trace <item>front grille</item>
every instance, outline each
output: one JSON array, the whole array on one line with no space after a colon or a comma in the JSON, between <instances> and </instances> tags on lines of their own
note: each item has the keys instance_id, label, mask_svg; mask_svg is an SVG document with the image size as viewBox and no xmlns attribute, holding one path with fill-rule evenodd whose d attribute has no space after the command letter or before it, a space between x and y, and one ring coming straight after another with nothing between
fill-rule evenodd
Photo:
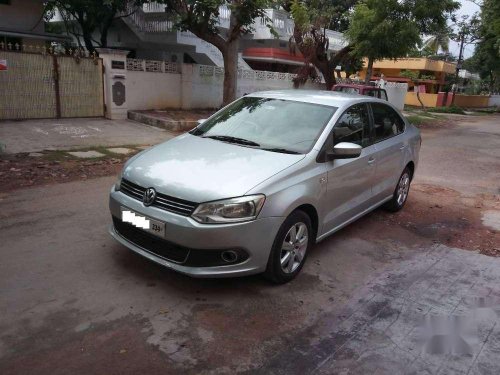
<instances>
[{"instance_id":1,"label":"front grille","mask_svg":"<svg viewBox=\"0 0 500 375\"><path fill-rule=\"evenodd\" d=\"M184 263L189 255L189 249L176 245L157 237L142 230L113 216L113 222L116 232L126 239L139 247L164 259L178 263Z\"/></svg>"},{"instance_id":2,"label":"front grille","mask_svg":"<svg viewBox=\"0 0 500 375\"><path fill-rule=\"evenodd\" d=\"M158 193L157 192L155 200L151 206L152 206L171 212L184 216L190 216L198 204L196 203ZM135 199L142 201L146 188L143 187L124 179L122 179L120 187L120 191L125 194Z\"/></svg>"},{"instance_id":3,"label":"front grille","mask_svg":"<svg viewBox=\"0 0 500 375\"><path fill-rule=\"evenodd\" d=\"M241 263L248 259L249 255L244 250L235 248L233 249L192 249L177 245L164 239L160 238L121 220L114 216L112 216L115 231L122 237L146 251L166 260L192 267L204 267L230 265ZM238 256L234 262L225 262L220 255L226 250L233 250Z\"/></svg>"}]
</instances>

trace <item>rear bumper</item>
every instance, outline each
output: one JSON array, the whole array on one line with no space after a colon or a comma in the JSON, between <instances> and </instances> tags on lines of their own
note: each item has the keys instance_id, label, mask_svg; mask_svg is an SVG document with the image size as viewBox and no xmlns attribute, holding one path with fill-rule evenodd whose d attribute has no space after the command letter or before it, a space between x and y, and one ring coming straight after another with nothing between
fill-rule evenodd
<instances>
[{"instance_id":1,"label":"rear bumper","mask_svg":"<svg viewBox=\"0 0 500 375\"><path fill-rule=\"evenodd\" d=\"M185 260L180 256L173 259L159 256L143 242L139 244L120 233L113 224L108 231L118 242L146 258L173 270L195 277L224 277L241 276L259 273L265 271L270 251L277 232L284 218L278 217L265 218L239 224L207 225L200 224L191 218L172 213L153 207L146 207L140 202L113 189L110 194L110 211L115 220L121 218L120 206L127 207L139 213L166 223L166 232L164 240L176 247L180 247L197 253L197 261L193 267L192 257ZM234 264L213 266L200 264L200 259L204 259L203 252L212 253L226 249L230 250L235 249L244 254L243 260Z\"/></svg>"}]
</instances>

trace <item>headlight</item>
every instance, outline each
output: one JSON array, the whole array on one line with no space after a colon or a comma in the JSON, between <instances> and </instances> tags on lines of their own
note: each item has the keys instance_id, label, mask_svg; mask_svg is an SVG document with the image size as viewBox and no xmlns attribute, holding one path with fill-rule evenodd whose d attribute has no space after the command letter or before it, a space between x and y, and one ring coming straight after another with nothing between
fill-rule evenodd
<instances>
[{"instance_id":1,"label":"headlight","mask_svg":"<svg viewBox=\"0 0 500 375\"><path fill-rule=\"evenodd\" d=\"M204 203L200 204L196 209L192 215L195 220L201 223L231 223L248 221L253 220L257 217L260 212L265 201L265 195L253 195Z\"/></svg>"},{"instance_id":2,"label":"headlight","mask_svg":"<svg viewBox=\"0 0 500 375\"><path fill-rule=\"evenodd\" d=\"M121 186L121 184L123 173L123 168L122 170L118 176L118 178L114 186L115 191L119 191Z\"/></svg>"}]
</instances>

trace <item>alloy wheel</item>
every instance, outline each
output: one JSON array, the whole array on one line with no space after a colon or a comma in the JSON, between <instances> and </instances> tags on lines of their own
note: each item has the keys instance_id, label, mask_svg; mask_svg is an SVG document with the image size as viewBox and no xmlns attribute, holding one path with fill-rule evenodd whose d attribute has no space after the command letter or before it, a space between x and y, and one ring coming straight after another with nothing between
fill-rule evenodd
<instances>
[{"instance_id":1,"label":"alloy wheel","mask_svg":"<svg viewBox=\"0 0 500 375\"><path fill-rule=\"evenodd\" d=\"M299 267L303 260L308 246L308 230L306 224L302 222L300 222L293 225L289 230L286 235L282 245L280 257L281 267L282 271L287 274L292 273Z\"/></svg>"},{"instance_id":2,"label":"alloy wheel","mask_svg":"<svg viewBox=\"0 0 500 375\"><path fill-rule=\"evenodd\" d=\"M399 183L398 182L397 197L397 201L398 205L402 206L406 200L407 199L410 185L410 179L409 174L405 173L401 176Z\"/></svg>"}]
</instances>

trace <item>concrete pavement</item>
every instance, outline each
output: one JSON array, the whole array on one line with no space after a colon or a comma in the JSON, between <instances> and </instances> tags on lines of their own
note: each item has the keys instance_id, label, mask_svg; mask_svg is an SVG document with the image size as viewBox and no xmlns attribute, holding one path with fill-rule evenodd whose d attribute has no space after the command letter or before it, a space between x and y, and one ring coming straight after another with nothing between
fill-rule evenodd
<instances>
[{"instance_id":1,"label":"concrete pavement","mask_svg":"<svg viewBox=\"0 0 500 375\"><path fill-rule=\"evenodd\" d=\"M457 124L455 128L424 132L421 164L405 210L395 215L377 210L315 246L300 276L291 283L281 286L270 285L257 276L239 279L219 280L191 279L164 269L139 257L112 241L106 232L110 221L107 206L107 192L114 181L113 177L19 190L0 196L0 374L79 374L99 373L114 374L224 373L327 374L418 374L496 374L500 372L500 325L498 319L500 292L500 259L478 254L500 245L497 230L483 226L482 213L500 210L497 173L500 169L497 117L478 117L478 122ZM461 353L424 334L426 316L455 322L455 316L462 316L465 323L455 324L456 330L445 333L466 338ZM435 324L436 331L447 328L447 324Z\"/></svg>"},{"instance_id":2,"label":"concrete pavement","mask_svg":"<svg viewBox=\"0 0 500 375\"><path fill-rule=\"evenodd\" d=\"M128 120L111 120L100 118L79 118L75 119L56 119L13 121L0 121L0 143L5 145L5 152L9 153L32 152L47 150L57 150L98 146L141 145L152 145L171 138L176 135L165 130Z\"/></svg>"}]
</instances>

